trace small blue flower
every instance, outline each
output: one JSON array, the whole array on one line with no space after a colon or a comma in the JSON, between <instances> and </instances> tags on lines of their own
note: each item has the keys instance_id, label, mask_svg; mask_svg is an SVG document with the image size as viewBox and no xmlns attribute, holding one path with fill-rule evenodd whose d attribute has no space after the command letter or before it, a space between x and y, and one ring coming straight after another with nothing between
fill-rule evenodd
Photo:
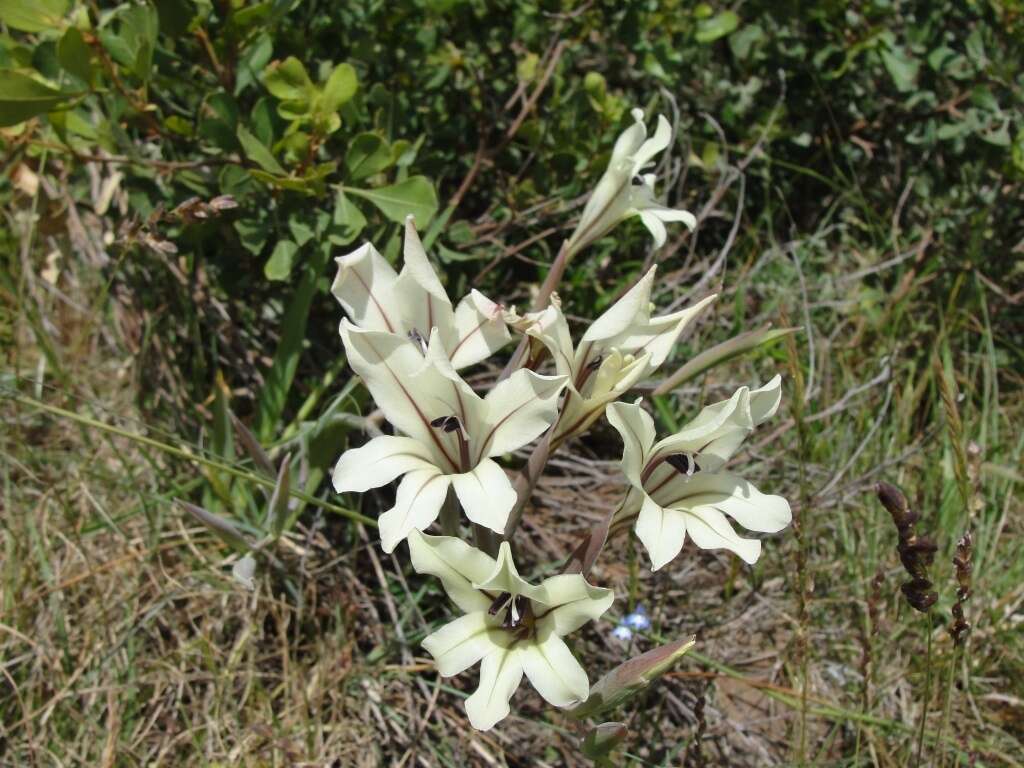
<instances>
[{"instance_id":1,"label":"small blue flower","mask_svg":"<svg viewBox=\"0 0 1024 768\"><path fill-rule=\"evenodd\" d=\"M644 609L643 605L637 605L633 613L626 616L623 620L623 624L633 630L642 631L648 629L651 623Z\"/></svg>"},{"instance_id":2,"label":"small blue flower","mask_svg":"<svg viewBox=\"0 0 1024 768\"><path fill-rule=\"evenodd\" d=\"M627 642L632 639L632 630L627 626L620 624L612 632L612 636L620 641Z\"/></svg>"}]
</instances>

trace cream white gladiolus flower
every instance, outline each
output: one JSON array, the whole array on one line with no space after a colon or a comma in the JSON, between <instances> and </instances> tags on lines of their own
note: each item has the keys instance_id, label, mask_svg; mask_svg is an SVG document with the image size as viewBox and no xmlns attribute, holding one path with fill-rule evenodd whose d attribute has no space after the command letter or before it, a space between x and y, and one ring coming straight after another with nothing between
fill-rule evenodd
<instances>
[{"instance_id":1,"label":"cream white gladiolus flower","mask_svg":"<svg viewBox=\"0 0 1024 768\"><path fill-rule=\"evenodd\" d=\"M543 698L556 707L568 707L588 699L589 685L587 674L561 638L602 615L614 601L612 591L592 586L579 574L555 575L534 586L519 577L507 541L502 544L496 560L456 538L428 536L415 532L408 537L412 562L417 572L439 577L447 594L465 614L427 637L422 645L435 659L442 677L454 676L481 661L479 688L464 703L472 726L486 731L510 713L509 701L525 674Z\"/></svg>"},{"instance_id":2,"label":"cream white gladiolus flower","mask_svg":"<svg viewBox=\"0 0 1024 768\"><path fill-rule=\"evenodd\" d=\"M342 320L341 333L351 367L358 373L387 419L402 435L376 437L365 445L345 452L334 469L333 482L337 492L363 492L386 484L402 475L394 506L382 514L378 522L383 549L388 553L414 529L423 530L437 518L451 485L470 521L502 533L517 496L508 477L493 458L524 446L545 431L556 419L558 397L565 384L565 376L543 376L522 369L494 386L484 399L478 396L455 371L435 327L425 351L419 342L393 333L358 328Z\"/></svg>"},{"instance_id":3,"label":"cream white gladiolus flower","mask_svg":"<svg viewBox=\"0 0 1024 768\"><path fill-rule=\"evenodd\" d=\"M656 201L654 192L655 174L641 174L655 157L667 147L671 140L671 128L666 118L659 115L657 128L653 136L648 138L642 109L633 109L634 124L622 133L615 144L608 167L585 206L579 223L569 241L570 250L576 252L607 234L617 223L633 215L639 215L654 239L656 248L660 248L666 240L665 222L682 221L691 231L696 225L696 218L689 211L667 208Z\"/></svg>"},{"instance_id":4,"label":"cream white gladiolus flower","mask_svg":"<svg viewBox=\"0 0 1024 768\"><path fill-rule=\"evenodd\" d=\"M385 331L408 337L424 345L435 327L454 368L461 369L481 361L505 345L510 339L502 307L474 290L454 308L428 260L414 225L413 216L408 216L405 223L404 266L398 274L371 244L367 243L351 253L336 259L339 270L331 289L355 326L365 330Z\"/></svg>"},{"instance_id":5,"label":"cream white gladiolus flower","mask_svg":"<svg viewBox=\"0 0 1024 768\"><path fill-rule=\"evenodd\" d=\"M740 388L730 399L706 407L678 433L657 442L653 420L638 404L615 403L608 407L608 420L619 432L625 444L621 467L631 486L625 504L616 517L612 528L624 525L636 516L636 532L649 554L655 571L676 557L682 549L687 533L698 547L706 549L725 548L739 555L746 563L755 563L761 552L761 541L739 537L728 522L729 517L752 531L775 533L788 525L792 518L789 503L782 497L762 494L747 481L722 469L753 428L775 414L781 400L781 380L778 375L761 389Z\"/></svg>"},{"instance_id":6,"label":"cream white gladiolus flower","mask_svg":"<svg viewBox=\"0 0 1024 768\"><path fill-rule=\"evenodd\" d=\"M680 337L697 315L716 298L714 294L685 309L659 317L651 318L652 306L650 299L656 268L652 267L637 284L590 326L575 349L563 314L557 300L544 310L519 317L510 317L510 323L548 349L553 358L557 373L566 376L569 382L568 396L553 438L553 445L583 432L603 414L607 405L621 396L642 378L648 376L661 366Z\"/></svg>"}]
</instances>

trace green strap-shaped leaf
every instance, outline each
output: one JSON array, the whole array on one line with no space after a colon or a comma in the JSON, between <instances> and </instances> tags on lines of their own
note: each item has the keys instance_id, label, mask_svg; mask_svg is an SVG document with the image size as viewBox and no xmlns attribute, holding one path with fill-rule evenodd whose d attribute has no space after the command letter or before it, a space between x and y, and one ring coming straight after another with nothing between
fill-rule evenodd
<instances>
[{"instance_id":1,"label":"green strap-shaped leaf","mask_svg":"<svg viewBox=\"0 0 1024 768\"><path fill-rule=\"evenodd\" d=\"M797 332L800 328L771 329L768 325L756 330L745 332L702 352L685 363L679 370L656 387L654 395L663 395L704 372L735 357L753 350L759 346L770 343L792 333Z\"/></svg>"}]
</instances>

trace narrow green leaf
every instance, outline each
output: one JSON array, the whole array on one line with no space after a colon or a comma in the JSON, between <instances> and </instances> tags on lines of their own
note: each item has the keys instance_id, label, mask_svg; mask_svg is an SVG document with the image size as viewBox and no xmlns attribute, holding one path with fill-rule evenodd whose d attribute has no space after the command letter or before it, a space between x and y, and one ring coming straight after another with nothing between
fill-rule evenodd
<instances>
[{"instance_id":1,"label":"narrow green leaf","mask_svg":"<svg viewBox=\"0 0 1024 768\"><path fill-rule=\"evenodd\" d=\"M672 375L659 384L652 393L656 396L666 394L687 381L716 366L765 344L769 343L800 330L800 328L771 329L769 325L762 328L740 334L700 353L691 359Z\"/></svg>"},{"instance_id":2,"label":"narrow green leaf","mask_svg":"<svg viewBox=\"0 0 1024 768\"><path fill-rule=\"evenodd\" d=\"M291 455L286 455L281 463L273 493L268 506L265 528L269 529L275 537L280 537L284 530L288 517L289 510L290 480L290 469Z\"/></svg>"},{"instance_id":3,"label":"narrow green leaf","mask_svg":"<svg viewBox=\"0 0 1024 768\"><path fill-rule=\"evenodd\" d=\"M231 414L231 420L242 446L259 469L269 476L273 476L275 472L274 466L271 460L256 437L237 417Z\"/></svg>"},{"instance_id":4,"label":"narrow green leaf","mask_svg":"<svg viewBox=\"0 0 1024 768\"><path fill-rule=\"evenodd\" d=\"M628 734L625 724L617 722L607 722L595 726L588 730L581 742L581 750L583 754L595 762L601 768L605 766L612 766L611 754L622 742Z\"/></svg>"},{"instance_id":5,"label":"narrow green leaf","mask_svg":"<svg viewBox=\"0 0 1024 768\"><path fill-rule=\"evenodd\" d=\"M322 247L315 249L312 258L305 259L302 269L302 276L283 318L281 336L271 367L267 372L257 407L256 427L255 432L263 443L270 442L281 425L281 419L302 351L310 308L317 285L323 275L331 250L325 242Z\"/></svg>"},{"instance_id":6,"label":"narrow green leaf","mask_svg":"<svg viewBox=\"0 0 1024 768\"><path fill-rule=\"evenodd\" d=\"M266 172L278 175L285 176L286 172L267 147L248 130L242 125L238 125L236 134L248 158L254 162Z\"/></svg>"},{"instance_id":7,"label":"narrow green leaf","mask_svg":"<svg viewBox=\"0 0 1024 768\"><path fill-rule=\"evenodd\" d=\"M229 545L242 552L248 552L250 546L243 533L230 521L203 508L180 499L176 499L177 504L187 512L197 521L203 525Z\"/></svg>"},{"instance_id":8,"label":"narrow green leaf","mask_svg":"<svg viewBox=\"0 0 1024 768\"><path fill-rule=\"evenodd\" d=\"M390 220L397 223L403 223L407 215L414 214L418 228L424 228L437 211L438 201L436 193L431 183L424 176L414 176L396 184L371 190L345 188L346 192L370 201Z\"/></svg>"}]
</instances>

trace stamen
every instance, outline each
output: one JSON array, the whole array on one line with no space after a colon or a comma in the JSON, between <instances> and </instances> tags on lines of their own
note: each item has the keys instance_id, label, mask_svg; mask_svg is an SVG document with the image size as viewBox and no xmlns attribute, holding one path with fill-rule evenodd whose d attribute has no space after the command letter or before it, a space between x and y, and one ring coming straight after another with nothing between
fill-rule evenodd
<instances>
[{"instance_id":1,"label":"stamen","mask_svg":"<svg viewBox=\"0 0 1024 768\"><path fill-rule=\"evenodd\" d=\"M504 607L511 597L510 593L504 592L495 598L488 610L488 614L494 616Z\"/></svg>"},{"instance_id":2,"label":"stamen","mask_svg":"<svg viewBox=\"0 0 1024 768\"><path fill-rule=\"evenodd\" d=\"M428 349L428 343L417 329L414 328L409 331L407 335L410 340L419 347L421 353L425 355Z\"/></svg>"},{"instance_id":3,"label":"stamen","mask_svg":"<svg viewBox=\"0 0 1024 768\"><path fill-rule=\"evenodd\" d=\"M463 432L460 420L454 416L442 416L434 419L430 422L431 427L442 429L447 433L458 431Z\"/></svg>"},{"instance_id":4,"label":"stamen","mask_svg":"<svg viewBox=\"0 0 1024 768\"><path fill-rule=\"evenodd\" d=\"M502 628L511 630L516 629L523 625L524 620L529 612L529 603L527 599L520 595L511 598L511 600L508 605L508 610L502 622Z\"/></svg>"},{"instance_id":5,"label":"stamen","mask_svg":"<svg viewBox=\"0 0 1024 768\"><path fill-rule=\"evenodd\" d=\"M693 456L686 453L680 453L671 455L665 458L666 462L680 473L684 474L688 477L692 476L695 472L699 472L700 468Z\"/></svg>"}]
</instances>

